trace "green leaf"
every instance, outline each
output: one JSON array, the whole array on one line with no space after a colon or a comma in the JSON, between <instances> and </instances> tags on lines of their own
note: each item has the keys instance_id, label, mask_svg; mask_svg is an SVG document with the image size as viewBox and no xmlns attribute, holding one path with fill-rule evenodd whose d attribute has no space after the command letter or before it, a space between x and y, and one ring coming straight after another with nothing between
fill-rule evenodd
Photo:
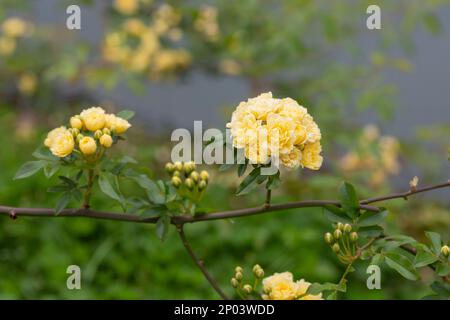
<instances>
[{"instance_id":1,"label":"green leaf","mask_svg":"<svg viewBox=\"0 0 450 320\"><path fill-rule=\"evenodd\" d=\"M44 173L47 178L50 178L57 173L60 168L60 163L56 162L49 162L44 168Z\"/></svg>"},{"instance_id":2,"label":"green leaf","mask_svg":"<svg viewBox=\"0 0 450 320\"><path fill-rule=\"evenodd\" d=\"M104 172L99 175L99 181L98 179L99 186L102 192L111 198L121 203L123 202L123 199L117 186L114 181L114 177L113 175L109 173Z\"/></svg>"},{"instance_id":3,"label":"green leaf","mask_svg":"<svg viewBox=\"0 0 450 320\"><path fill-rule=\"evenodd\" d=\"M279 187L281 183L280 175L280 171L276 171L278 172L274 175L269 176L269 179L266 185L266 189L271 190L273 190Z\"/></svg>"},{"instance_id":4,"label":"green leaf","mask_svg":"<svg viewBox=\"0 0 450 320\"><path fill-rule=\"evenodd\" d=\"M45 148L41 147L39 148L32 153L33 157L34 157L41 160L54 161L58 161L59 159L59 158L55 156L50 152L48 148Z\"/></svg>"},{"instance_id":5,"label":"green leaf","mask_svg":"<svg viewBox=\"0 0 450 320\"><path fill-rule=\"evenodd\" d=\"M36 161L31 161L24 164L17 172L14 178L14 180L16 180L26 178L31 176L35 174L47 164L47 161L42 160L38 160Z\"/></svg>"},{"instance_id":6,"label":"green leaf","mask_svg":"<svg viewBox=\"0 0 450 320\"><path fill-rule=\"evenodd\" d=\"M367 227L362 227L357 230L358 234L362 237L365 237L370 238L379 236L383 232L383 228L379 226L369 226Z\"/></svg>"},{"instance_id":7,"label":"green leaf","mask_svg":"<svg viewBox=\"0 0 450 320\"><path fill-rule=\"evenodd\" d=\"M59 179L70 189L76 188L77 184L76 181L73 180L67 177L63 176L58 176Z\"/></svg>"},{"instance_id":8,"label":"green leaf","mask_svg":"<svg viewBox=\"0 0 450 320\"><path fill-rule=\"evenodd\" d=\"M252 190L257 186L257 180L260 175L260 167L257 167L243 180L237 189L236 194L237 195L243 195L248 193Z\"/></svg>"},{"instance_id":9,"label":"green leaf","mask_svg":"<svg viewBox=\"0 0 450 320\"><path fill-rule=\"evenodd\" d=\"M115 115L123 119L128 120L129 120L134 117L135 113L134 111L130 110L123 110L118 113Z\"/></svg>"},{"instance_id":10,"label":"green leaf","mask_svg":"<svg viewBox=\"0 0 450 320\"><path fill-rule=\"evenodd\" d=\"M132 178L138 185L147 190L147 194L149 198L150 201L156 204L164 204L166 201L166 194L164 185L163 184L162 188L155 182L149 178L144 174L142 174Z\"/></svg>"},{"instance_id":11,"label":"green leaf","mask_svg":"<svg viewBox=\"0 0 450 320\"><path fill-rule=\"evenodd\" d=\"M336 284L328 282L326 283L321 284L319 283L315 283L311 284L308 288L307 293L308 294L316 295L324 291L335 291L346 292L346 283Z\"/></svg>"},{"instance_id":12,"label":"green leaf","mask_svg":"<svg viewBox=\"0 0 450 320\"><path fill-rule=\"evenodd\" d=\"M444 263L446 264L442 263L438 264L436 267L436 272L438 276L445 277L449 275L450 273L450 264L449 266L447 262Z\"/></svg>"},{"instance_id":13,"label":"green leaf","mask_svg":"<svg viewBox=\"0 0 450 320\"><path fill-rule=\"evenodd\" d=\"M371 263L369 264L374 265L379 265L383 262L384 258L381 254L375 254L372 258Z\"/></svg>"},{"instance_id":14,"label":"green leaf","mask_svg":"<svg viewBox=\"0 0 450 320\"><path fill-rule=\"evenodd\" d=\"M156 231L158 238L162 241L164 241L167 235L170 223L170 216L166 214L163 214L158 220L156 224Z\"/></svg>"},{"instance_id":15,"label":"green leaf","mask_svg":"<svg viewBox=\"0 0 450 320\"><path fill-rule=\"evenodd\" d=\"M341 202L342 207L347 215L351 218L353 219L357 217L358 216L359 204L355 189L354 188L351 184L347 182L343 182L340 187L338 191L338 196Z\"/></svg>"},{"instance_id":16,"label":"green leaf","mask_svg":"<svg viewBox=\"0 0 450 320\"><path fill-rule=\"evenodd\" d=\"M358 219L357 225L361 227L377 225L384 220L388 213L389 212L385 210L381 212L373 212L367 211L362 214Z\"/></svg>"},{"instance_id":17,"label":"green leaf","mask_svg":"<svg viewBox=\"0 0 450 320\"><path fill-rule=\"evenodd\" d=\"M55 207L55 214L57 215L61 213L67 206L72 198L72 194L70 192L66 192L62 194L58 200Z\"/></svg>"},{"instance_id":18,"label":"green leaf","mask_svg":"<svg viewBox=\"0 0 450 320\"><path fill-rule=\"evenodd\" d=\"M352 219L349 218L342 209L336 206L332 205L325 205L324 208L324 212L328 220L335 222L348 223L352 223Z\"/></svg>"},{"instance_id":19,"label":"green leaf","mask_svg":"<svg viewBox=\"0 0 450 320\"><path fill-rule=\"evenodd\" d=\"M407 279L412 280L418 280L419 278L415 269L412 263L409 259L404 256L394 252L389 252L385 254L385 261L389 267L393 269L399 273L401 275Z\"/></svg>"},{"instance_id":20,"label":"green leaf","mask_svg":"<svg viewBox=\"0 0 450 320\"><path fill-rule=\"evenodd\" d=\"M450 296L450 285L448 284L436 281L431 284L431 289L440 296L443 297L449 298Z\"/></svg>"},{"instance_id":21,"label":"green leaf","mask_svg":"<svg viewBox=\"0 0 450 320\"><path fill-rule=\"evenodd\" d=\"M247 168L247 162L246 162L242 164L239 164L238 167L238 176L241 177L245 172Z\"/></svg>"},{"instance_id":22,"label":"green leaf","mask_svg":"<svg viewBox=\"0 0 450 320\"><path fill-rule=\"evenodd\" d=\"M431 241L433 250L436 255L438 255L440 254L441 246L441 238L440 234L434 232L428 231L426 231L425 234L430 240Z\"/></svg>"},{"instance_id":23,"label":"green leaf","mask_svg":"<svg viewBox=\"0 0 450 320\"><path fill-rule=\"evenodd\" d=\"M414 266L417 268L426 266L435 262L438 260L438 257L434 255L431 251L428 250L418 249L414 261Z\"/></svg>"}]
</instances>

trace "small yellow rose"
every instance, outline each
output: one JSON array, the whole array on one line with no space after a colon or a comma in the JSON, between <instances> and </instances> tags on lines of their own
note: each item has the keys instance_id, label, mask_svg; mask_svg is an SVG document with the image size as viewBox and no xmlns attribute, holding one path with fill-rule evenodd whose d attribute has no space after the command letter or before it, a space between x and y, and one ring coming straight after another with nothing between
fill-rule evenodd
<instances>
[{"instance_id":1,"label":"small yellow rose","mask_svg":"<svg viewBox=\"0 0 450 320\"><path fill-rule=\"evenodd\" d=\"M102 108L98 107L92 107L90 108L82 111L80 115L85 126L89 131L94 131L102 129L105 125L106 120L105 119L105 112Z\"/></svg>"},{"instance_id":2,"label":"small yellow rose","mask_svg":"<svg viewBox=\"0 0 450 320\"><path fill-rule=\"evenodd\" d=\"M101 136L99 142L100 140L100 144L106 148L110 148L113 143L113 140L111 136L107 134L105 134Z\"/></svg>"},{"instance_id":3,"label":"small yellow rose","mask_svg":"<svg viewBox=\"0 0 450 320\"><path fill-rule=\"evenodd\" d=\"M71 127L76 129L81 130L83 128L83 124L82 120L78 117L74 116L75 117L71 117L70 122Z\"/></svg>"},{"instance_id":4,"label":"small yellow rose","mask_svg":"<svg viewBox=\"0 0 450 320\"><path fill-rule=\"evenodd\" d=\"M315 142L310 144L306 144L302 152L302 156L301 163L304 167L314 170L318 170L321 167L323 160L322 156L320 154L322 150L321 146L320 141Z\"/></svg>"},{"instance_id":5,"label":"small yellow rose","mask_svg":"<svg viewBox=\"0 0 450 320\"><path fill-rule=\"evenodd\" d=\"M48 147L52 153L54 155L61 158L65 157L71 154L75 146L74 138L71 132L64 127L60 127L50 131L44 143Z\"/></svg>"},{"instance_id":6,"label":"small yellow rose","mask_svg":"<svg viewBox=\"0 0 450 320\"><path fill-rule=\"evenodd\" d=\"M95 141L92 137L83 137L79 142L79 147L81 151L84 155L91 155L95 153L97 149L97 145Z\"/></svg>"},{"instance_id":7,"label":"small yellow rose","mask_svg":"<svg viewBox=\"0 0 450 320\"><path fill-rule=\"evenodd\" d=\"M127 131L131 126L131 124L126 120L122 118L116 116L112 114L107 114L105 117L105 127L112 131L116 132L117 134L121 134Z\"/></svg>"}]
</instances>

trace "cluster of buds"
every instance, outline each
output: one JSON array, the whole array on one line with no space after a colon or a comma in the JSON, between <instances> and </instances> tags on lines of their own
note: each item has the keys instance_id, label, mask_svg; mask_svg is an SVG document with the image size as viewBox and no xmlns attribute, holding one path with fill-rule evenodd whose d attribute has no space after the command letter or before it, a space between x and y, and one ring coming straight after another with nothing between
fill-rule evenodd
<instances>
[{"instance_id":1,"label":"cluster of buds","mask_svg":"<svg viewBox=\"0 0 450 320\"><path fill-rule=\"evenodd\" d=\"M260 280L264 277L264 271L259 264L253 265L252 274L254 278L253 286L248 283L244 282L244 271L242 267L238 266L235 268L235 272L234 276L230 281L232 286L236 291L239 296L244 299L251 294L256 291L258 285Z\"/></svg>"},{"instance_id":2,"label":"cluster of buds","mask_svg":"<svg viewBox=\"0 0 450 320\"><path fill-rule=\"evenodd\" d=\"M172 178L171 181L172 185L177 189L183 186L187 189L191 191L195 189L199 191L205 190L208 184L209 180L209 174L206 170L202 170L200 173L196 171L196 164L192 161L188 162L183 162L167 163L165 166L166 171L170 174Z\"/></svg>"},{"instance_id":3,"label":"cluster of buds","mask_svg":"<svg viewBox=\"0 0 450 320\"><path fill-rule=\"evenodd\" d=\"M348 264L353 261L357 251L358 233L352 230L352 226L349 224L336 223L333 233L327 232L324 236L325 241L337 255L340 261L346 264Z\"/></svg>"},{"instance_id":4,"label":"cluster of buds","mask_svg":"<svg viewBox=\"0 0 450 320\"><path fill-rule=\"evenodd\" d=\"M441 254L445 257L449 257L450 255L450 247L446 245L444 245L443 247L442 245L440 252L441 250Z\"/></svg>"}]
</instances>

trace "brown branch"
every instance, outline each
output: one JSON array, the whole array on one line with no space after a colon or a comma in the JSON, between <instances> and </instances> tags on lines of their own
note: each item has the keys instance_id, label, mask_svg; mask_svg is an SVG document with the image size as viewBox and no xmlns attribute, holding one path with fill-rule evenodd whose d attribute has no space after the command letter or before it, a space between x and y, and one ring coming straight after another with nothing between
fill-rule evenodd
<instances>
[{"instance_id":1,"label":"brown branch","mask_svg":"<svg viewBox=\"0 0 450 320\"><path fill-rule=\"evenodd\" d=\"M196 256L185 235L184 232L183 224L177 224L176 227L178 233L185 248L192 259L208 281L215 290L221 297L221 298L225 300L229 300L228 296L224 293L215 280L208 272L204 265L204 262L201 260Z\"/></svg>"},{"instance_id":2,"label":"brown branch","mask_svg":"<svg viewBox=\"0 0 450 320\"><path fill-rule=\"evenodd\" d=\"M242 217L283 210L312 207L322 207L329 205L340 206L340 202L336 200L307 200L280 204L274 204L255 207L217 212L197 216L185 215L180 215L172 217L171 223L175 224L194 223L202 221L207 221ZM4 206L0 206L0 214L4 214L16 217L21 216L67 217L85 217L97 219L132 222L147 223L156 223L159 217L146 218L139 215L97 211L88 209L67 209L62 211L59 215L55 215L54 209L48 208L24 208ZM372 198L367 199L360 201L360 209L376 212L380 212L378 207L367 205L371 203L399 198L406 198L412 195L432 190L450 187L450 181L444 183L422 188L418 188L414 191L410 191Z\"/></svg>"}]
</instances>

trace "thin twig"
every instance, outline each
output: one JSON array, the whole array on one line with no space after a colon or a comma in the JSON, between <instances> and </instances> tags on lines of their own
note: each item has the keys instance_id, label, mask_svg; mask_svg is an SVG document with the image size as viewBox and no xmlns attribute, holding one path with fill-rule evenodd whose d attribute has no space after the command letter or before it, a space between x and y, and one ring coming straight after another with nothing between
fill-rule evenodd
<instances>
[{"instance_id":1,"label":"thin twig","mask_svg":"<svg viewBox=\"0 0 450 320\"><path fill-rule=\"evenodd\" d=\"M264 205L266 208L270 207L271 203L271 190L269 189L267 189L266 193L266 197Z\"/></svg>"},{"instance_id":2,"label":"thin twig","mask_svg":"<svg viewBox=\"0 0 450 320\"><path fill-rule=\"evenodd\" d=\"M203 263L195 254L186 237L184 233L184 229L182 224L178 224L180 225L176 225L176 228L178 233L185 248L189 254L192 259L208 281L211 285L221 297L225 300L229 300L228 296L224 293L217 283L208 272Z\"/></svg>"}]
</instances>

